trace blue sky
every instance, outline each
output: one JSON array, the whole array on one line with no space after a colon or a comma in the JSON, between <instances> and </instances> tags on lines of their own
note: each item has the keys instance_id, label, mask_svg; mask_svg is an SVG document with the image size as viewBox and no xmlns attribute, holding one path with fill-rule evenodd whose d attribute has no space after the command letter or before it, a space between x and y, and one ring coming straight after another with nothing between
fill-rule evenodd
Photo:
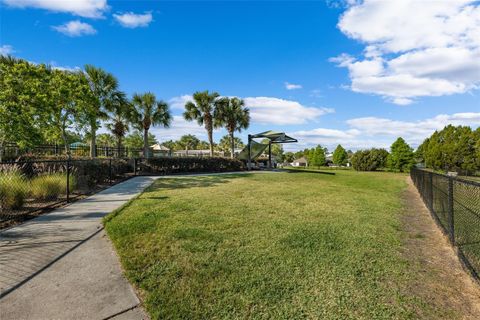
<instances>
[{"instance_id":1,"label":"blue sky","mask_svg":"<svg viewBox=\"0 0 480 320\"><path fill-rule=\"evenodd\" d=\"M299 143L287 148L299 149L319 143L332 149L338 142L350 149L373 147L388 147L397 136L402 136L414 146L435 130L449 123L470 125L475 128L480 125L480 26L480 5L478 1L438 1L433 5L425 5L425 1L404 0L400 4L393 1L298 1L294 2L246 1L188 2L184 1L30 0L1 0L0 51L29 60L66 68L80 68L88 63L104 68L118 77L122 90L128 93L151 91L170 104L176 119L170 129L154 128L154 132L160 141L178 138L181 134L193 133L205 140L204 129L181 119L182 106L192 93L198 90L213 90L223 95L244 97L252 113L252 125L242 136L270 129L286 131L299 139ZM220 129L214 134L217 140L225 133Z\"/></svg>"}]
</instances>

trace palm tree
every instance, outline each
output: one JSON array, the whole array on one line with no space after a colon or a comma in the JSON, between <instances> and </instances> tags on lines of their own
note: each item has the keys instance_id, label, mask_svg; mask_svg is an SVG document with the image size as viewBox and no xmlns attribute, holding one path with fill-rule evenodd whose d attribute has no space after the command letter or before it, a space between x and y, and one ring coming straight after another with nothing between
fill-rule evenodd
<instances>
[{"instance_id":1,"label":"palm tree","mask_svg":"<svg viewBox=\"0 0 480 320\"><path fill-rule=\"evenodd\" d=\"M202 92L195 92L193 95L193 101L188 101L185 105L185 111L183 115L187 121L197 120L199 125L204 125L207 131L210 148L210 156L213 156L213 129L215 125L214 116L215 110L217 105L219 94L215 92L211 93L207 90Z\"/></svg>"},{"instance_id":2,"label":"palm tree","mask_svg":"<svg viewBox=\"0 0 480 320\"><path fill-rule=\"evenodd\" d=\"M128 100L123 93L119 93L116 100L113 108L113 112L111 122L107 123L107 127L114 136L115 136L116 140L117 157L121 156L122 141L125 136L129 130L129 124L132 120L134 110L132 104Z\"/></svg>"},{"instance_id":3,"label":"palm tree","mask_svg":"<svg viewBox=\"0 0 480 320\"><path fill-rule=\"evenodd\" d=\"M236 131L241 132L242 129L246 129L249 125L250 119L249 109L245 107L245 104L243 100L235 97L230 99L227 97L218 100L218 106L215 111L216 111L215 118L217 122L217 126L225 126L230 136L231 158L235 157L234 156L235 142L234 132Z\"/></svg>"},{"instance_id":4,"label":"palm tree","mask_svg":"<svg viewBox=\"0 0 480 320\"><path fill-rule=\"evenodd\" d=\"M227 135L223 136L220 141L218 145L218 149L226 154L231 153L231 137L228 133ZM241 139L237 137L234 137L234 148L244 148L245 146Z\"/></svg>"},{"instance_id":5,"label":"palm tree","mask_svg":"<svg viewBox=\"0 0 480 320\"><path fill-rule=\"evenodd\" d=\"M190 150L197 147L200 142L200 141L196 136L189 134L187 135L183 135L177 142L178 146L185 150L186 152L187 157L188 155L188 150Z\"/></svg>"},{"instance_id":6,"label":"palm tree","mask_svg":"<svg viewBox=\"0 0 480 320\"><path fill-rule=\"evenodd\" d=\"M107 72L100 68L97 68L91 65L86 65L84 74L89 88L92 100L84 111L86 124L89 129L90 141L90 157L96 157L96 132L101 126L100 120L104 120L108 119L108 111L111 111L114 105L116 98L119 94L118 87L118 81L112 74Z\"/></svg>"},{"instance_id":7,"label":"palm tree","mask_svg":"<svg viewBox=\"0 0 480 320\"><path fill-rule=\"evenodd\" d=\"M149 158L148 133L151 126L158 126L169 127L172 119L168 104L162 101L157 101L155 95L152 93L148 92L143 94L134 94L132 101L134 108L132 119L134 124L139 130L143 130L144 136L144 156Z\"/></svg>"}]
</instances>

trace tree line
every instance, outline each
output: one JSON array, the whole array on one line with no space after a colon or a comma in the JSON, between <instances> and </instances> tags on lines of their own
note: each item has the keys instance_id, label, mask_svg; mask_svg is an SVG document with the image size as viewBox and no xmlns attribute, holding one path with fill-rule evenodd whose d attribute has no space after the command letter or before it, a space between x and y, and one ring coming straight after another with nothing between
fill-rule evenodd
<instances>
[{"instance_id":1,"label":"tree line","mask_svg":"<svg viewBox=\"0 0 480 320\"><path fill-rule=\"evenodd\" d=\"M460 126L448 125L441 130L436 131L414 150L403 138L399 137L390 147L390 152L382 148L374 148L353 152L349 150L347 151L339 144L333 154L332 164L343 166L350 162L356 171L374 171L382 168L394 171L407 172L415 165L440 171L454 171L466 175L471 175L480 170L480 127L475 130L467 126ZM286 161L291 162L295 159L305 156L310 166L322 166L327 164L326 156L328 150L319 145L317 147L293 153L285 153Z\"/></svg>"},{"instance_id":2,"label":"tree line","mask_svg":"<svg viewBox=\"0 0 480 320\"><path fill-rule=\"evenodd\" d=\"M31 147L45 143L59 143L64 145L66 153L70 154L69 146L72 141L82 136L90 143L90 157L96 157L97 138L109 139L109 136L96 134L103 125L114 138L116 146L121 149L127 139L128 144L138 144L140 134L143 144L143 154L148 158L150 142L157 142L149 130L153 127L170 127L173 118L167 102L158 99L152 92L136 93L130 98L120 89L118 80L114 75L98 67L87 65L81 70L67 70L54 68L45 64L36 64L9 56L0 56L0 151L7 142L14 142L21 147ZM208 138L208 146L212 157L214 152L213 129L223 127L227 130L232 158L236 142L234 134L249 127L250 115L242 99L223 97L215 92L203 91L194 93L192 100L185 104L184 118L189 121L195 121L206 129Z\"/></svg>"}]
</instances>

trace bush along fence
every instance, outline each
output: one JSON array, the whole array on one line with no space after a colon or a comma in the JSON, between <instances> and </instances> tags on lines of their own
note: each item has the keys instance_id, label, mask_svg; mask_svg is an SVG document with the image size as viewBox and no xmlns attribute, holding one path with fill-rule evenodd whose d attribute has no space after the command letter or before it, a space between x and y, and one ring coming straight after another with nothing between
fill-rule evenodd
<instances>
[{"instance_id":1,"label":"bush along fence","mask_svg":"<svg viewBox=\"0 0 480 320\"><path fill-rule=\"evenodd\" d=\"M473 181L461 179L416 168L411 169L411 177L429 211L443 231L449 238L452 245L456 246L458 255L466 267L477 280L480 280L480 183Z\"/></svg>"},{"instance_id":2,"label":"bush along fence","mask_svg":"<svg viewBox=\"0 0 480 320\"><path fill-rule=\"evenodd\" d=\"M101 159L92 159L33 160L0 163L0 228L8 225L16 221L22 221L43 211L54 208L60 204L75 200L82 196L91 194L111 185L137 175L167 174L205 172L221 172L243 170L243 165L240 161L224 158L156 158L146 159L142 158L120 159L115 158Z\"/></svg>"}]
</instances>

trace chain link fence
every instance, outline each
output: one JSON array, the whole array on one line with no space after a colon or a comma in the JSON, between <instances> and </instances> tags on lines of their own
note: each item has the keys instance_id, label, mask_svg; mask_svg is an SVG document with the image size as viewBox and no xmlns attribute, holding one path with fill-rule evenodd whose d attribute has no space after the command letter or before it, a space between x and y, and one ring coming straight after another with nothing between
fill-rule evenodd
<instances>
[{"instance_id":1,"label":"chain link fence","mask_svg":"<svg viewBox=\"0 0 480 320\"><path fill-rule=\"evenodd\" d=\"M22 221L50 209L83 196L91 194L135 175L136 159L126 159L108 158L110 159L66 160L45 160L8 162L0 163L0 228L16 222Z\"/></svg>"},{"instance_id":2,"label":"chain link fence","mask_svg":"<svg viewBox=\"0 0 480 320\"><path fill-rule=\"evenodd\" d=\"M416 168L411 169L411 177L421 196L424 202L439 225L444 233L447 234L452 244L457 247L457 251L462 261L476 279L479 280L480 270L480 183L473 181L463 179L436 173Z\"/></svg>"}]
</instances>

